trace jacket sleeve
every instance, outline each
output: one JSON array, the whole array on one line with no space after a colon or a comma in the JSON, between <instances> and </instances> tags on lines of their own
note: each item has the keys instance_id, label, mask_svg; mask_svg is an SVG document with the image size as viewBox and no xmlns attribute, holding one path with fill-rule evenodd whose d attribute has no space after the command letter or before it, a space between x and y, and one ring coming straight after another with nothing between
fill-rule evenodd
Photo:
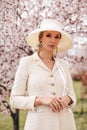
<instances>
[{"instance_id":1,"label":"jacket sleeve","mask_svg":"<svg viewBox=\"0 0 87 130\"><path fill-rule=\"evenodd\" d=\"M69 68L69 64L67 62L67 82L68 80L67 85L67 95L72 99L73 103L68 106L71 107L75 106L76 102L76 96L74 90L72 79Z\"/></svg>"},{"instance_id":2,"label":"jacket sleeve","mask_svg":"<svg viewBox=\"0 0 87 130\"><path fill-rule=\"evenodd\" d=\"M11 93L10 100L11 107L18 109L33 110L35 109L34 104L34 103L36 96L28 96L26 95L26 91L28 76L28 66L26 58L28 57L23 58L25 57L21 58L20 63L19 65L16 73L14 82Z\"/></svg>"}]
</instances>

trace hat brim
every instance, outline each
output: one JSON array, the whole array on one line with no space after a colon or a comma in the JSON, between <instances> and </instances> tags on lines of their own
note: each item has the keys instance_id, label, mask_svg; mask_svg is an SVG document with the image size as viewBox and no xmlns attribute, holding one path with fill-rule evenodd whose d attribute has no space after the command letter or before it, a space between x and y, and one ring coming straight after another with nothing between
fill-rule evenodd
<instances>
[{"instance_id":1,"label":"hat brim","mask_svg":"<svg viewBox=\"0 0 87 130\"><path fill-rule=\"evenodd\" d=\"M65 31L59 30L55 30L57 29L52 30L48 29L50 30L46 30L42 29L43 30L39 29L36 29L30 33L26 38L27 43L32 47L35 47L38 43L39 45L39 36L40 32L45 31L57 31L61 33L61 38L58 44L58 52L63 52L71 48L72 46L72 40L70 36L69 37L69 33L68 35Z\"/></svg>"}]
</instances>

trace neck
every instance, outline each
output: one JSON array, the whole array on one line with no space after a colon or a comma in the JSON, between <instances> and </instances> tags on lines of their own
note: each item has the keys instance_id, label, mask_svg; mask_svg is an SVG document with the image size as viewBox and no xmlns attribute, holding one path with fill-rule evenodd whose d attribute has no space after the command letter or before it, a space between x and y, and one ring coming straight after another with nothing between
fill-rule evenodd
<instances>
[{"instance_id":1,"label":"neck","mask_svg":"<svg viewBox=\"0 0 87 130\"><path fill-rule=\"evenodd\" d=\"M41 57L47 60L53 60L53 52L49 51L47 51L45 50L44 52L43 48L39 53L40 57Z\"/></svg>"}]
</instances>

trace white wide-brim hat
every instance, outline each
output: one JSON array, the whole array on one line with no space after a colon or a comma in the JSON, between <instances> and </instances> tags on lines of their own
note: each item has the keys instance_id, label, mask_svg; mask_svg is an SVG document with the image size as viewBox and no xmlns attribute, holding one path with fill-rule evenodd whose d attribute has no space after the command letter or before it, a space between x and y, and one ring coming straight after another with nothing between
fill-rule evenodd
<instances>
[{"instance_id":1,"label":"white wide-brim hat","mask_svg":"<svg viewBox=\"0 0 87 130\"><path fill-rule=\"evenodd\" d=\"M35 31L30 32L28 36L26 38L27 43L32 47L34 47L38 44L40 43L39 38L39 36L40 32L45 31L57 31L61 33L61 38L58 44L58 52L63 52L71 48L72 46L72 40L70 36L69 37L69 33L68 35L65 31L62 30L62 26L61 25L57 20L51 19L48 19L44 20L39 28L34 30Z\"/></svg>"}]
</instances>

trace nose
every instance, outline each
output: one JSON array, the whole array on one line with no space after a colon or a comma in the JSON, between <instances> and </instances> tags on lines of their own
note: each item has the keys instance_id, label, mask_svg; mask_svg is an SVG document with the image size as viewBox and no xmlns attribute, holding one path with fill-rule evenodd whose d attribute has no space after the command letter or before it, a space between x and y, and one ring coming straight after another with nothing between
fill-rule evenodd
<instances>
[{"instance_id":1,"label":"nose","mask_svg":"<svg viewBox=\"0 0 87 130\"><path fill-rule=\"evenodd\" d=\"M55 38L53 37L51 37L51 42L55 42Z\"/></svg>"}]
</instances>

